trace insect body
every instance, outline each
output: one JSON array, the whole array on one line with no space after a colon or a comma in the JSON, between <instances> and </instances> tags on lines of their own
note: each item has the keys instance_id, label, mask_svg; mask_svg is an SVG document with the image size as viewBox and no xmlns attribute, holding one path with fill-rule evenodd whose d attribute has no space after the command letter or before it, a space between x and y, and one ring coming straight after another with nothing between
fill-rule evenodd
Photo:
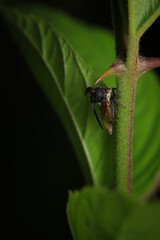
<instances>
[{"instance_id":1,"label":"insect body","mask_svg":"<svg viewBox=\"0 0 160 240\"><path fill-rule=\"evenodd\" d=\"M85 92L85 94L90 93L90 100L92 107L93 111L100 126L103 130L103 128L99 119L95 108L95 104L97 103L100 105L102 122L106 129L108 130L110 134L112 134L114 117L115 113L118 117L115 105L115 101L116 102L125 107L119 100L114 97L117 96L122 96L115 92L116 88L101 87L91 88L93 87L88 87Z\"/></svg>"}]
</instances>

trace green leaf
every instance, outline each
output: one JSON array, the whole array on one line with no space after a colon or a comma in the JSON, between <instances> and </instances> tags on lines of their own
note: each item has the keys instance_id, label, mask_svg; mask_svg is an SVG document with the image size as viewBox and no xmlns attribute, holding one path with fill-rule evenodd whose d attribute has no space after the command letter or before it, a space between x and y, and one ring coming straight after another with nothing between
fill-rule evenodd
<instances>
[{"instance_id":1,"label":"green leaf","mask_svg":"<svg viewBox=\"0 0 160 240\"><path fill-rule=\"evenodd\" d=\"M160 230L159 226L160 220L160 203L152 203L148 204L135 202L128 198L113 191L101 188L85 188L79 192L70 192L69 199L67 206L67 214L69 223L72 233L74 240L88 239L97 240L95 239L104 240L102 239L135 240L139 239L142 240L149 240L151 239L156 240L160 239Z\"/></svg>"},{"instance_id":2,"label":"green leaf","mask_svg":"<svg viewBox=\"0 0 160 240\"><path fill-rule=\"evenodd\" d=\"M85 89L95 81L96 77L90 67L84 63L84 62L74 50L65 38L54 29L52 24L47 21L43 20L32 15L27 15L14 10L8 11L4 11L4 16L8 24L10 30L25 57L25 58L36 77L36 78L64 125L72 142L80 162L80 164L87 179L95 184L99 184L111 187L114 183L113 136L109 136L108 132L100 129L92 111L88 97L84 95Z\"/></svg>"},{"instance_id":3,"label":"green leaf","mask_svg":"<svg viewBox=\"0 0 160 240\"><path fill-rule=\"evenodd\" d=\"M149 0L151 1L145 0L134 0L133 3L133 9L135 21L135 29L137 33L138 36L142 35L147 29L154 21L160 14L160 0ZM132 6L130 7L132 8Z\"/></svg>"},{"instance_id":4,"label":"green leaf","mask_svg":"<svg viewBox=\"0 0 160 240\"><path fill-rule=\"evenodd\" d=\"M148 240L153 239L151 240L156 240L160 239L160 229L159 225L160 221L160 204L156 203L149 205L142 206L135 208L131 215L128 217L126 222L123 226L121 232L120 232L118 240L138 240L136 239L144 240Z\"/></svg>"},{"instance_id":5,"label":"green leaf","mask_svg":"<svg viewBox=\"0 0 160 240\"><path fill-rule=\"evenodd\" d=\"M78 53L86 62L90 64L98 79L100 74L102 74L106 68L112 64L115 59L115 47L113 34L109 30L105 30L100 27L96 27L89 25L83 23L77 19L75 19L68 14L61 11L46 7L47 6L42 6L38 4L34 4L30 5L21 5L17 8L26 13L31 13L43 19L51 24L60 32L61 32L72 45L73 47ZM116 86L115 80L116 79L112 76L107 79L107 84L108 84L114 87Z\"/></svg>"},{"instance_id":6,"label":"green leaf","mask_svg":"<svg viewBox=\"0 0 160 240\"><path fill-rule=\"evenodd\" d=\"M139 79L136 94L135 110L134 121L133 146L133 193L136 195L140 195L150 189L154 183L156 176L160 170L160 163L159 159L160 153L160 110L159 106L160 98L160 85L156 75L152 70L144 75Z\"/></svg>"},{"instance_id":7,"label":"green leaf","mask_svg":"<svg viewBox=\"0 0 160 240\"><path fill-rule=\"evenodd\" d=\"M124 0L117 1L117 5L118 4L121 11L121 21L123 21L126 29L126 32L135 34L139 39L143 33L149 28L151 24L155 21L158 16L160 16L160 0L137 0L131 1L125 0Z\"/></svg>"},{"instance_id":8,"label":"green leaf","mask_svg":"<svg viewBox=\"0 0 160 240\"><path fill-rule=\"evenodd\" d=\"M134 205L132 201L114 192L108 191L102 188L86 188L79 192L70 193L69 197L69 201L67 207L67 214L69 222L70 227L73 235L74 240L82 240L80 239L86 240L90 239L95 240L99 239L100 240L114 239L118 236L121 226L122 228L123 223L127 217L130 213Z\"/></svg>"}]
</instances>

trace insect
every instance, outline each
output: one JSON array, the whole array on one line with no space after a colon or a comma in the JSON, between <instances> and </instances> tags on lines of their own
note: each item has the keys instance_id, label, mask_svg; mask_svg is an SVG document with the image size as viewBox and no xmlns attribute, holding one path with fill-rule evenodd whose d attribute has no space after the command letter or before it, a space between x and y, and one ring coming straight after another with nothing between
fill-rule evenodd
<instances>
[{"instance_id":1,"label":"insect","mask_svg":"<svg viewBox=\"0 0 160 240\"><path fill-rule=\"evenodd\" d=\"M115 106L115 102L116 102L126 108L119 100L114 97L118 96L122 97L123 96L115 92L116 88L101 87L97 87L93 88L92 87L88 87L85 92L85 94L90 94L90 100L92 107L93 111L98 122L101 128L103 129L103 128L99 119L95 108L95 104L98 103L100 106L102 122L103 124L110 134L112 134L113 129L114 115L115 115L115 113L118 118L117 111Z\"/></svg>"}]
</instances>

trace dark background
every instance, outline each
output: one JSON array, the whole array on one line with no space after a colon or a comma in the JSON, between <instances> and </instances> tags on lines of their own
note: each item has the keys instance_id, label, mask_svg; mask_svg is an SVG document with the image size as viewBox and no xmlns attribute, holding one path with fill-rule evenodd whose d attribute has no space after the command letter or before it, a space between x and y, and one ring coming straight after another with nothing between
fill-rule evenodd
<instances>
[{"instance_id":1,"label":"dark background","mask_svg":"<svg viewBox=\"0 0 160 240\"><path fill-rule=\"evenodd\" d=\"M43 93L40 89L18 50L1 21L0 28L1 26L1 59L2 61L0 74L2 94L2 109L1 113L2 125L2 144L1 161L2 165L1 169L2 183L2 196L4 196L3 212L2 216L3 222L8 224L5 233L6 240L10 233L18 239L72 239L68 225L66 215L66 204L68 196L68 190L80 189L85 183L74 152L61 123L57 118ZM38 1L57 8L65 10L75 17L89 23L105 27L112 29L111 16L109 1L97 1L87 0L75 1L49 0L47 1ZM142 38L140 44L140 50L144 56L156 57L160 57L160 17L149 30L145 34ZM3 1L13 7L16 1Z\"/></svg>"}]
</instances>

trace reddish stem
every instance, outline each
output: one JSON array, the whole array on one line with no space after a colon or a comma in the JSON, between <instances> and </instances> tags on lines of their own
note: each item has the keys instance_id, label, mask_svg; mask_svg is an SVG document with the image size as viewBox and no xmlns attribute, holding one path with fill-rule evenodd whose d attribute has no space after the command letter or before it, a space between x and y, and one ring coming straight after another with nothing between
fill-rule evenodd
<instances>
[{"instance_id":1,"label":"reddish stem","mask_svg":"<svg viewBox=\"0 0 160 240\"><path fill-rule=\"evenodd\" d=\"M131 195L132 189L132 149L133 133L133 122L134 106L135 99L136 83L136 79L133 83L132 90L131 100L130 111L130 118L129 123L130 121L129 127L128 144L128 181L127 181L128 183L127 188L128 186L128 191Z\"/></svg>"},{"instance_id":2,"label":"reddish stem","mask_svg":"<svg viewBox=\"0 0 160 240\"><path fill-rule=\"evenodd\" d=\"M141 57L141 55L138 59L139 63L139 76L146 72L147 71L155 68L160 67L160 58L153 58Z\"/></svg>"}]
</instances>

